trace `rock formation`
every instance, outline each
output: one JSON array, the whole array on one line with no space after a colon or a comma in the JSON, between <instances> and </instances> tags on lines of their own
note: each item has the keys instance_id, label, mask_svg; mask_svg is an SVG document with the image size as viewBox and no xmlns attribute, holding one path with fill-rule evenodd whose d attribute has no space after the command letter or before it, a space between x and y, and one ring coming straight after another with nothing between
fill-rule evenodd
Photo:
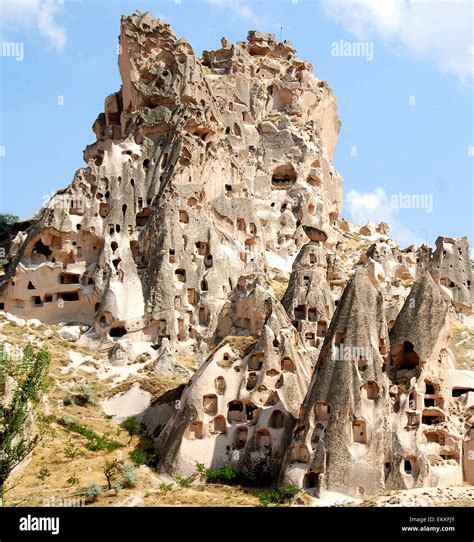
<instances>
[{"instance_id":1,"label":"rock formation","mask_svg":"<svg viewBox=\"0 0 474 542\"><path fill-rule=\"evenodd\" d=\"M332 490L358 497L395 489L474 482L474 469L467 459L474 448L474 378L469 370L459 371L450 345L451 325L472 315L472 275L467 238L438 238L434 254L429 246L400 248L385 223L356 226L339 217L342 209L342 179L331 163L340 126L335 96L327 83L313 75L311 64L298 58L291 42L278 43L274 35L250 30L246 41L233 44L223 37L221 48L196 57L190 44L174 35L168 24L139 11L121 21L119 65L122 88L106 98L104 109L92 126L97 140L84 150L86 166L77 171L69 187L59 191L34 219L12 230L15 234L0 243L9 248L7 268L0 284L0 307L11 321L32 318L49 324L74 323L62 338L109 352L117 372L132 359L147 358L153 374L190 380L187 385L153 402L143 416L160 454L159 472L170 474L191 474L197 461L215 469L228 464L248 483L270 483L278 480L301 486L316 497ZM180 361L191 356L197 363L196 373Z\"/></svg>"},{"instance_id":2,"label":"rock formation","mask_svg":"<svg viewBox=\"0 0 474 542\"><path fill-rule=\"evenodd\" d=\"M472 278L471 263L469 259L469 245L466 236L458 239L439 237L436 241L436 249L433 255L431 266L433 276L438 282L445 297L452 301L453 305L459 310L469 314L472 308L473 301Z\"/></svg>"},{"instance_id":3,"label":"rock formation","mask_svg":"<svg viewBox=\"0 0 474 542\"><path fill-rule=\"evenodd\" d=\"M376 290L370 281L367 270L359 268L349 282L338 305L322 347L321 352L293 437L286 460L286 480L310 490L325 487L341 492L378 494L383 490L385 453L390 447L390 430L388 388L388 379L383 370L384 360L389 348L388 330L384 315L382 294Z\"/></svg>"},{"instance_id":4,"label":"rock formation","mask_svg":"<svg viewBox=\"0 0 474 542\"><path fill-rule=\"evenodd\" d=\"M303 344L280 303L274 299L265 287L263 277L241 277L222 314L217 331L226 337L203 364L188 385L181 398L179 408L158 439L157 445L161 452L159 471L192 474L198 461L216 469L228 463L248 482L259 484L272 481L278 476L289 439L308 385L311 369Z\"/></svg>"},{"instance_id":5,"label":"rock formation","mask_svg":"<svg viewBox=\"0 0 474 542\"><path fill-rule=\"evenodd\" d=\"M159 346L164 338L186 355L207 352L220 310L241 275L281 267L291 269L292 260L306 239L304 225L329 226L341 210L341 178L331 165L339 126L334 95L325 82L313 77L311 65L297 58L290 43L276 43L273 35L250 31L248 41L206 53L199 60L187 42L176 38L167 24L152 18L149 13L122 18L119 64L123 88L105 100L105 110L92 126L98 140L83 152L89 167L78 170L71 185L52 199L36 226L16 239L2 301L4 310L54 323L74 319L93 326L104 340L127 336L128 341L150 340Z\"/></svg>"},{"instance_id":6,"label":"rock formation","mask_svg":"<svg viewBox=\"0 0 474 542\"><path fill-rule=\"evenodd\" d=\"M326 251L320 243L315 241L311 241L303 246L295 260L287 289L282 300L282 303L291 319L295 328L300 332L301 338L314 359L313 364L315 363L319 349L326 335L334 310L334 298L328 282L328 265Z\"/></svg>"}]
</instances>

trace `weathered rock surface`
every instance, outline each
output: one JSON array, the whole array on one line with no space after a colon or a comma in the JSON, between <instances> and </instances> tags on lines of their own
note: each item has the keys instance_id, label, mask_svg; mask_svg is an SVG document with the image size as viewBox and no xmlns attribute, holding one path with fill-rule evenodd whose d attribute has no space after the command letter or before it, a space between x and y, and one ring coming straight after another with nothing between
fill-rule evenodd
<instances>
[{"instance_id":1,"label":"weathered rock surface","mask_svg":"<svg viewBox=\"0 0 474 542\"><path fill-rule=\"evenodd\" d=\"M160 435L157 445L162 452L158 471L193 473L196 461L217 468L229 462L239 474L252 483L265 483L273 480L278 476L289 439L309 382L311 366L302 342L280 303L273 298L265 286L263 278L250 276L241 279L224 310L219 332L228 327L227 339L222 342L194 376L181 397L181 406ZM249 343L248 337L255 339Z\"/></svg>"},{"instance_id":2,"label":"weathered rock surface","mask_svg":"<svg viewBox=\"0 0 474 542\"><path fill-rule=\"evenodd\" d=\"M0 282L0 308L13 325L23 328L43 323L68 325L47 333L110 355L106 372L119 382L148 375L190 380L186 386L157 399L137 384L103 404L121 419L134 412L144 421L160 452L160 473L191 474L197 460L214 469L228 463L251 484L287 480L320 497L332 491L359 499L388 490L474 482L474 468L467 458L474 449L473 373L459 370L449 345L451 320L461 322L472 314L472 272L467 238L438 237L434 253L429 246L399 248L386 223L357 226L339 217L342 205L342 179L331 163L340 126L336 98L326 82L313 75L311 64L298 58L291 42L278 43L273 35L251 30L246 41L233 44L223 38L221 48L196 57L190 44L176 37L168 24L140 12L121 19L119 66L123 87L106 98L104 109L92 126L97 140L84 150L86 166L77 171L69 187L59 191L33 220L17 225L9 239L0 239L1 246L9 249L7 269ZM182 360L191 360L199 366L195 374Z\"/></svg>"}]
</instances>

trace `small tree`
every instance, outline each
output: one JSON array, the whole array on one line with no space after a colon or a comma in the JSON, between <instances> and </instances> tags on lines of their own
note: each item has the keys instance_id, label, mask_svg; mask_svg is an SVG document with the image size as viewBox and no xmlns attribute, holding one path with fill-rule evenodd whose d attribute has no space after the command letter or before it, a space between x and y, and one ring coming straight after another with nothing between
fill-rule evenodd
<instances>
[{"instance_id":1,"label":"small tree","mask_svg":"<svg viewBox=\"0 0 474 542\"><path fill-rule=\"evenodd\" d=\"M11 228L15 223L19 221L19 217L15 215L9 214L0 214L0 236L10 233L11 229Z\"/></svg>"},{"instance_id":2,"label":"small tree","mask_svg":"<svg viewBox=\"0 0 474 542\"><path fill-rule=\"evenodd\" d=\"M128 444L130 444L134 435L139 434L141 430L142 426L142 425L136 416L129 416L129 417L125 419L122 423L122 427L127 431L130 437Z\"/></svg>"},{"instance_id":3,"label":"small tree","mask_svg":"<svg viewBox=\"0 0 474 542\"><path fill-rule=\"evenodd\" d=\"M77 446L72 440L68 440L64 448L64 453L66 457L66 458L74 460L82 455L82 453Z\"/></svg>"},{"instance_id":4,"label":"small tree","mask_svg":"<svg viewBox=\"0 0 474 542\"><path fill-rule=\"evenodd\" d=\"M116 459L112 461L107 461L104 467L103 471L108 485L108 489L111 490L113 482L115 481L118 476L122 471L122 466L120 462Z\"/></svg>"},{"instance_id":5,"label":"small tree","mask_svg":"<svg viewBox=\"0 0 474 542\"><path fill-rule=\"evenodd\" d=\"M47 377L50 361L50 354L46 349L36 350L29 344L24 348L22 359L15 359L8 356L4 349L3 345L0 345L0 506L3 502L4 486L12 470L26 458L36 445L38 436L33 434L33 423L35 410L47 386ZM10 388L9 398L3 394L6 387Z\"/></svg>"},{"instance_id":6,"label":"small tree","mask_svg":"<svg viewBox=\"0 0 474 542\"><path fill-rule=\"evenodd\" d=\"M67 485L71 486L78 485L80 482L79 478L77 476L75 472L66 482Z\"/></svg>"},{"instance_id":7,"label":"small tree","mask_svg":"<svg viewBox=\"0 0 474 542\"><path fill-rule=\"evenodd\" d=\"M39 480L44 484L45 480L51 475L50 471L46 467L42 467L37 475L36 475Z\"/></svg>"}]
</instances>

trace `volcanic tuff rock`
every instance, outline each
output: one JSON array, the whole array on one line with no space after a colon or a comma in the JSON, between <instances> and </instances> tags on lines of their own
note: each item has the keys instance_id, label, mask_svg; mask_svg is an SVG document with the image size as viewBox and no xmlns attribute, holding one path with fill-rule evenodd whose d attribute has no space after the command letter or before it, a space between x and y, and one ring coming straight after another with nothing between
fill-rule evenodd
<instances>
[{"instance_id":1,"label":"volcanic tuff rock","mask_svg":"<svg viewBox=\"0 0 474 542\"><path fill-rule=\"evenodd\" d=\"M382 294L376 290L370 281L366 270L358 269L344 291L323 344L320 356L300 414L287 457L286 480L308 489L328 487L337 491L377 494L383 489L383 466L385 459L384 449L389 449L390 432L388 391L389 383L387 376L383 371L383 357L388 351L388 330L384 315Z\"/></svg>"},{"instance_id":2,"label":"volcanic tuff rock","mask_svg":"<svg viewBox=\"0 0 474 542\"><path fill-rule=\"evenodd\" d=\"M197 461L216 468L229 462L238 473L253 483L272 481L278 476L289 439L309 382L311 367L304 346L281 304L269 293L261 276L241 278L223 314L224 323L217 328L220 333L226 331L227 338L216 349L193 377L181 398L181 405L160 436L157 444L162 453L158 471L192 474ZM245 350L238 347L250 336L255 338Z\"/></svg>"},{"instance_id":3,"label":"volcanic tuff rock","mask_svg":"<svg viewBox=\"0 0 474 542\"><path fill-rule=\"evenodd\" d=\"M472 279L471 263L469 259L469 245L466 237L457 239L442 237L438 237L436 241L436 247L431 264L431 268L433 276L439 283L446 298L451 300L456 308L464 312L469 313L472 307L473 299L473 291L471 287Z\"/></svg>"},{"instance_id":4,"label":"volcanic tuff rock","mask_svg":"<svg viewBox=\"0 0 474 542\"><path fill-rule=\"evenodd\" d=\"M335 96L327 83L313 75L311 64L298 58L291 42L278 43L273 35L251 30L246 41L232 44L223 38L221 48L196 57L190 44L174 35L169 25L139 11L121 20L119 65L123 87L106 98L104 110L92 126L97 139L83 151L87 166L77 171L72 182L9 239L0 239L1 246L9 246L8 265L1 284L0 306L10 318L81 324L76 344L110 352L114 371L125 373L130 360L145 360L153 375L191 377L187 385L155 401L142 415L159 450L161 473L190 474L198 461L215 468L230 463L243 479L253 483L284 480L300 485L315 496L332 490L359 497L390 489L474 482L474 471L467 453L473 450L473 374L457 370L449 345L451 320L465 321L472 312L472 276L467 239L438 238L434 254L429 246L400 248L385 223L356 226L341 218L342 179L331 163L340 126Z\"/></svg>"},{"instance_id":5,"label":"volcanic tuff rock","mask_svg":"<svg viewBox=\"0 0 474 542\"><path fill-rule=\"evenodd\" d=\"M164 337L185 354L207 352L221 307L241 275L277 267L290 270L292 260L306 240L304 225L332 227L341 209L341 178L330 164L340 123L336 115L336 99L325 82L314 77L309 63L298 59L289 43L276 43L272 34L249 33L249 41L206 53L198 60L188 42L176 38L167 24L152 18L149 13L122 18L119 65L123 84L120 91L106 98L105 109L93 126L98 141L88 147L83 155L89 166L78 171L71 186L57 194L42 212L40 221L13 245L13 260L3 297L6 311L40 317L52 324L72 318L92 325L104 339L122 336L161 343Z\"/></svg>"},{"instance_id":6,"label":"volcanic tuff rock","mask_svg":"<svg viewBox=\"0 0 474 542\"><path fill-rule=\"evenodd\" d=\"M328 264L326 251L319 242L311 241L303 246L293 264L293 270L282 303L291 319L295 328L299 331L302 339L313 358L313 366L316 361L318 350L326 333L334 311L334 297L328 281Z\"/></svg>"}]
</instances>

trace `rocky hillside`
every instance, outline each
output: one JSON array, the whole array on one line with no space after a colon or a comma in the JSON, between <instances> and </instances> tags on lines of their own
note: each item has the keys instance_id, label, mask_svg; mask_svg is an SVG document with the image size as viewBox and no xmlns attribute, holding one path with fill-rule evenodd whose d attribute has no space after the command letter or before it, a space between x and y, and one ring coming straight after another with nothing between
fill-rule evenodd
<instances>
[{"instance_id":1,"label":"rocky hillside","mask_svg":"<svg viewBox=\"0 0 474 542\"><path fill-rule=\"evenodd\" d=\"M93 482L104 485L103 463L115 459L140 465L140 482L92 501L136 505L160 503L256 505L256 488L276 484L301 488L295 502L332 503L338 494L354 503L392 492L425 487L458 486L460 492L474 483L474 383L472 272L467 238L438 237L435 247L400 247L385 223L354 225L342 217L342 178L332 165L340 124L334 92L297 53L290 42L278 43L273 35L250 30L246 41L231 44L223 37L221 48L196 57L190 44L176 37L168 24L140 12L121 20L119 65L122 88L106 98L104 109L92 126L97 140L84 150L85 167L78 170L68 187L59 191L31 222L2 244L10 248L0 286L2 340L11 353L29 341L47 346L52 355L51 382L37 426L44 439L15 474L19 480L10 497L14 504L38 504L61 487L66 496ZM196 462L211 474L224 469L239 486L222 487L204 483L205 475L196 473ZM121 424L132 416L141 424L131 441ZM38 473L45 464L49 472L38 486ZM80 482L70 484L72 461Z\"/></svg>"}]
</instances>

